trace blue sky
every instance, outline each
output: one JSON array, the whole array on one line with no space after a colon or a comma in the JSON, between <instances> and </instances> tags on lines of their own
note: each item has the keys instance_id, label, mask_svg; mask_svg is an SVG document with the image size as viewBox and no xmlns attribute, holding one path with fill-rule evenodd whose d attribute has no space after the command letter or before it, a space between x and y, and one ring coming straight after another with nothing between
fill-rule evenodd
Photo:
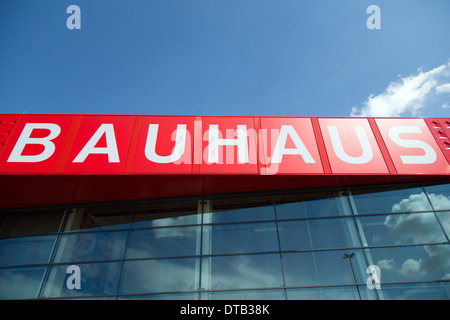
<instances>
[{"instance_id":1,"label":"blue sky","mask_svg":"<svg viewBox=\"0 0 450 320\"><path fill-rule=\"evenodd\" d=\"M136 114L296 116L450 116L450 0L176 0L0 0L0 113ZM66 8L77 4L81 10L81 30L68 30ZM366 11L371 4L381 8L381 30L369 30L365 24L370 15Z\"/></svg>"}]
</instances>

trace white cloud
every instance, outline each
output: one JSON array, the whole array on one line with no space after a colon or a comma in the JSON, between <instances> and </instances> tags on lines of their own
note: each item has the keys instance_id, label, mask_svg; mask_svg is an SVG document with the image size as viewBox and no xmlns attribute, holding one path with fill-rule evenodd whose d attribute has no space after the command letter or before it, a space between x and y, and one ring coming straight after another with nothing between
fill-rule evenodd
<instances>
[{"instance_id":1,"label":"white cloud","mask_svg":"<svg viewBox=\"0 0 450 320\"><path fill-rule=\"evenodd\" d=\"M450 197L448 197L442 194L437 194L431 193L429 196L431 202L433 203L434 209L439 210L444 210L450 208Z\"/></svg>"},{"instance_id":2,"label":"white cloud","mask_svg":"<svg viewBox=\"0 0 450 320\"><path fill-rule=\"evenodd\" d=\"M387 117L404 116L405 114L416 115L424 106L425 101L436 91L437 93L450 92L450 83L444 83L443 78L450 78L450 62L423 73L419 68L418 74L407 77L403 77L396 81L390 83L384 92L378 95L370 95L360 108L352 107L351 116L372 117Z\"/></svg>"},{"instance_id":3,"label":"white cloud","mask_svg":"<svg viewBox=\"0 0 450 320\"><path fill-rule=\"evenodd\" d=\"M409 195L409 197L401 200L401 201L397 203L392 206L392 212L405 212L424 211L431 210L431 207L425 194L425 193L421 192L420 194L413 194Z\"/></svg>"},{"instance_id":4,"label":"white cloud","mask_svg":"<svg viewBox=\"0 0 450 320\"><path fill-rule=\"evenodd\" d=\"M396 268L393 257L392 259L391 259L384 259L377 262L377 265L382 269L388 270L392 270L396 269Z\"/></svg>"},{"instance_id":5,"label":"white cloud","mask_svg":"<svg viewBox=\"0 0 450 320\"><path fill-rule=\"evenodd\" d=\"M399 271L399 273L400 273L409 278L413 279L417 279L423 277L426 273L423 269L421 263L422 265L422 260L407 259L402 265Z\"/></svg>"},{"instance_id":6,"label":"white cloud","mask_svg":"<svg viewBox=\"0 0 450 320\"><path fill-rule=\"evenodd\" d=\"M441 85L440 85L436 87L436 92L439 93L450 93L450 83L446 83Z\"/></svg>"},{"instance_id":7,"label":"white cloud","mask_svg":"<svg viewBox=\"0 0 450 320\"><path fill-rule=\"evenodd\" d=\"M433 213L419 213L415 214L400 214L387 216L384 224L392 234L395 234L398 238L405 239L414 243L420 243L446 241L442 233L439 229ZM398 244L403 244L400 240Z\"/></svg>"}]
</instances>

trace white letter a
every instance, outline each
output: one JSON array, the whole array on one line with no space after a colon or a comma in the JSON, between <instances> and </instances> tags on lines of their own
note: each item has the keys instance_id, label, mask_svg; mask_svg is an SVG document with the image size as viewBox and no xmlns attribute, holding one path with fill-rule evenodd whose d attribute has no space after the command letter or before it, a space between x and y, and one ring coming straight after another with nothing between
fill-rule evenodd
<instances>
[{"instance_id":1,"label":"white letter a","mask_svg":"<svg viewBox=\"0 0 450 320\"><path fill-rule=\"evenodd\" d=\"M381 11L379 6L375 5L372 5L367 8L367 12L368 14L373 13L367 20L366 24L368 29L372 30L375 29L381 29Z\"/></svg>"},{"instance_id":2,"label":"white letter a","mask_svg":"<svg viewBox=\"0 0 450 320\"><path fill-rule=\"evenodd\" d=\"M66 22L67 27L69 30L74 29L81 29L81 11L79 7L75 5L70 5L67 9L66 13L74 13L70 16L69 16Z\"/></svg>"},{"instance_id":3,"label":"white letter a","mask_svg":"<svg viewBox=\"0 0 450 320\"><path fill-rule=\"evenodd\" d=\"M113 124L102 124L99 128L84 147L73 161L75 163L84 162L89 154L108 154L108 161L111 163L116 163L120 162L114 130ZM96 145L103 135L104 133L106 137L106 142L107 146L103 148L101 147L96 147Z\"/></svg>"},{"instance_id":4,"label":"white letter a","mask_svg":"<svg viewBox=\"0 0 450 320\"><path fill-rule=\"evenodd\" d=\"M67 269L66 273L71 275L67 278L66 283L67 288L71 290L76 289L81 289L81 274L80 267L76 265L71 265L67 267Z\"/></svg>"}]
</instances>

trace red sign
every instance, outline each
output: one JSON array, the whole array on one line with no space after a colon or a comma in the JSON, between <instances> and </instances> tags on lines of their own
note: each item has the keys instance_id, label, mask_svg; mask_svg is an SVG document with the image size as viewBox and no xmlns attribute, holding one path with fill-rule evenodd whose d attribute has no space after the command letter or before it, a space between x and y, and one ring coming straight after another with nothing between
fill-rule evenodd
<instances>
[{"instance_id":1,"label":"red sign","mask_svg":"<svg viewBox=\"0 0 450 320\"><path fill-rule=\"evenodd\" d=\"M449 160L445 152L447 135L446 127L434 134L424 119L397 118L393 119L353 118L220 117L208 116L155 116L81 115L0 115L4 119L14 119L14 123L0 123L0 134L10 133L7 138L2 138L2 147L0 151L0 172L7 174L53 174L72 175L87 174L216 175L334 175L357 174L362 175L421 174L450 175ZM447 119L435 119L433 123L446 123Z\"/></svg>"}]
</instances>

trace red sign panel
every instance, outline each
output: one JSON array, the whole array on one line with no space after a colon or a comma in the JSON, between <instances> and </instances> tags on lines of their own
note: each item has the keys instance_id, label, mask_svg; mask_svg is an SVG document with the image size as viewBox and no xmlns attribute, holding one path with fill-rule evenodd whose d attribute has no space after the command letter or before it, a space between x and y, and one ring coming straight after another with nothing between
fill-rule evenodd
<instances>
[{"instance_id":1,"label":"red sign panel","mask_svg":"<svg viewBox=\"0 0 450 320\"><path fill-rule=\"evenodd\" d=\"M403 174L434 174L438 173L445 174L450 174L450 166L423 119L375 119L381 133L390 155L398 173Z\"/></svg>"},{"instance_id":2,"label":"red sign panel","mask_svg":"<svg viewBox=\"0 0 450 320\"><path fill-rule=\"evenodd\" d=\"M0 157L0 172L7 173L11 172L22 173L39 173L48 174L53 173L62 151L74 118L73 116L57 115L22 115L19 119L4 147Z\"/></svg>"},{"instance_id":3,"label":"red sign panel","mask_svg":"<svg viewBox=\"0 0 450 320\"><path fill-rule=\"evenodd\" d=\"M134 124L135 116L84 116L78 129L77 134L72 146L66 163L64 167L64 173L123 173Z\"/></svg>"},{"instance_id":4,"label":"red sign panel","mask_svg":"<svg viewBox=\"0 0 450 320\"><path fill-rule=\"evenodd\" d=\"M345 174L350 173L360 174L364 173L369 174L384 174L389 173L374 135L371 129L367 119L352 118L350 119L319 119L320 126L331 167L333 173Z\"/></svg>"},{"instance_id":5,"label":"red sign panel","mask_svg":"<svg viewBox=\"0 0 450 320\"><path fill-rule=\"evenodd\" d=\"M324 172L322 165L312 124L310 118L261 118L261 128L259 132L259 157L262 161L261 173L270 175L279 174L319 174Z\"/></svg>"},{"instance_id":6,"label":"red sign panel","mask_svg":"<svg viewBox=\"0 0 450 320\"><path fill-rule=\"evenodd\" d=\"M194 139L193 135L194 129L194 117L143 117L136 151L134 155L133 173L160 174L186 174L191 173L193 157L193 145Z\"/></svg>"},{"instance_id":7,"label":"red sign panel","mask_svg":"<svg viewBox=\"0 0 450 320\"><path fill-rule=\"evenodd\" d=\"M256 133L252 117L202 117L202 139L194 142L201 143L202 154L200 168L200 173L211 174L258 174L257 146Z\"/></svg>"}]
</instances>

